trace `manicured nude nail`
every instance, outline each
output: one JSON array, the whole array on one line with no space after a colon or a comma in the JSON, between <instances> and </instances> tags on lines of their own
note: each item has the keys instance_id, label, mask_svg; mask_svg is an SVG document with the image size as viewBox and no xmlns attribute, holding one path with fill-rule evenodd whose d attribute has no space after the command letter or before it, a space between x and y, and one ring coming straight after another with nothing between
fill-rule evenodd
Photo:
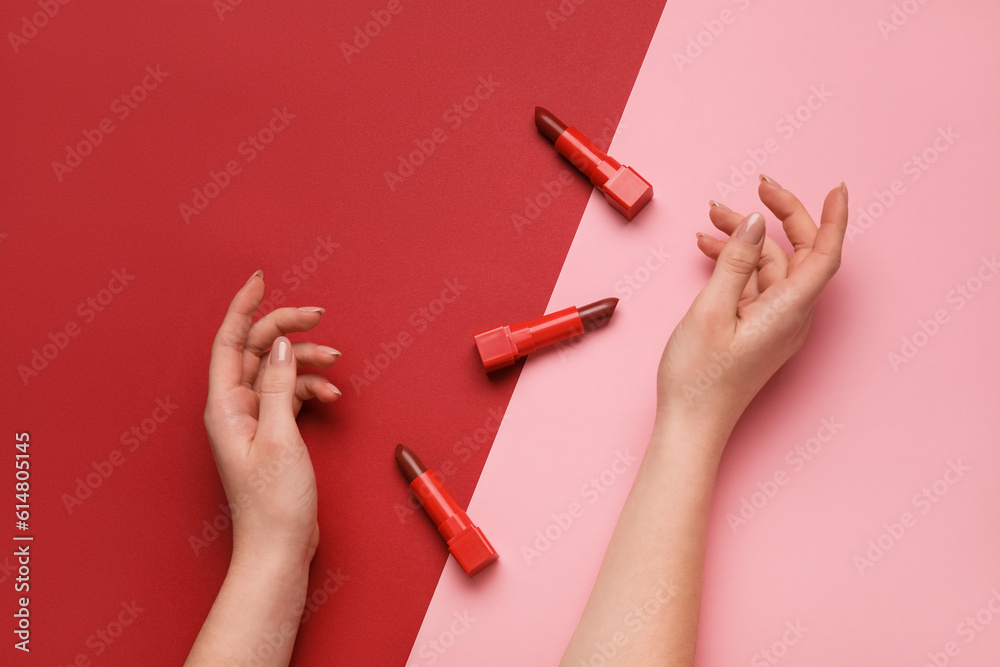
<instances>
[{"instance_id":1,"label":"manicured nude nail","mask_svg":"<svg viewBox=\"0 0 1000 667\"><path fill-rule=\"evenodd\" d=\"M279 336L273 343L270 354L270 363L273 365L290 365L292 357L292 348L289 339L283 336Z\"/></svg>"},{"instance_id":2,"label":"manicured nude nail","mask_svg":"<svg viewBox=\"0 0 1000 667\"><path fill-rule=\"evenodd\" d=\"M342 396L342 393L337 387L330 383L326 384L327 389L333 392L337 395L338 398Z\"/></svg>"},{"instance_id":3,"label":"manicured nude nail","mask_svg":"<svg viewBox=\"0 0 1000 667\"><path fill-rule=\"evenodd\" d=\"M846 202L848 199L848 190L845 182L842 181L840 185L842 191L844 196Z\"/></svg>"},{"instance_id":4,"label":"manicured nude nail","mask_svg":"<svg viewBox=\"0 0 1000 667\"><path fill-rule=\"evenodd\" d=\"M760 173L760 180L766 182L777 187L781 188L782 186L774 180L768 176Z\"/></svg>"},{"instance_id":5,"label":"manicured nude nail","mask_svg":"<svg viewBox=\"0 0 1000 667\"><path fill-rule=\"evenodd\" d=\"M262 270L258 270L248 279L247 283L248 283L252 282L255 278L259 278L257 277L263 278L263 272Z\"/></svg>"},{"instance_id":6,"label":"manicured nude nail","mask_svg":"<svg viewBox=\"0 0 1000 667\"><path fill-rule=\"evenodd\" d=\"M713 207L718 207L729 211L728 207L723 204L722 203L715 200L710 200L710 208Z\"/></svg>"},{"instance_id":7,"label":"manicured nude nail","mask_svg":"<svg viewBox=\"0 0 1000 667\"><path fill-rule=\"evenodd\" d=\"M736 233L735 236L744 242L755 245L760 242L765 230L764 217L759 213L754 213L750 214L744 219Z\"/></svg>"},{"instance_id":8,"label":"manicured nude nail","mask_svg":"<svg viewBox=\"0 0 1000 667\"><path fill-rule=\"evenodd\" d=\"M318 345L316 349L319 351L329 355L339 357L341 356L341 352L331 347L320 345Z\"/></svg>"},{"instance_id":9,"label":"manicured nude nail","mask_svg":"<svg viewBox=\"0 0 1000 667\"><path fill-rule=\"evenodd\" d=\"M696 232L696 238L699 240L712 238L708 236L710 235L700 232Z\"/></svg>"},{"instance_id":10,"label":"manicured nude nail","mask_svg":"<svg viewBox=\"0 0 1000 667\"><path fill-rule=\"evenodd\" d=\"M297 310L305 312L317 312L321 314L325 314L325 309L320 307L301 307Z\"/></svg>"}]
</instances>

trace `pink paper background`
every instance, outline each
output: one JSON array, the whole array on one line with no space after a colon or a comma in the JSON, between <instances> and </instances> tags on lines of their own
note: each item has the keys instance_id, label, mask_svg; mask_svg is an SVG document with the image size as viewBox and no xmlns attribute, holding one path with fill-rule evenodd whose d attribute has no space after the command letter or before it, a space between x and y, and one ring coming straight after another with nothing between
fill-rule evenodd
<instances>
[{"instance_id":1,"label":"pink paper background","mask_svg":"<svg viewBox=\"0 0 1000 667\"><path fill-rule=\"evenodd\" d=\"M1000 49L1000 5L985 1L796 3L669 0L610 151L654 183L657 196L630 225L593 195L549 303L549 311L613 295L623 299L609 328L571 345L530 358L521 376L469 509L501 554L501 561L471 582L449 559L410 657L410 665L549 665L557 663L581 612L638 463L595 496L581 487L612 465L619 451L641 456L651 429L656 361L669 334L709 275L711 264L695 249L694 231L714 232L707 218L708 198L721 199L738 211L764 210L770 233L781 236L780 224L756 201L757 166L743 184L727 195L716 185L773 138L763 171L794 191L817 217L824 194L843 179L850 185L852 238L845 246L843 267L817 306L809 341L748 408L731 440L720 471L711 521L698 655L699 665L773 665L758 653L782 640L787 622L809 628L794 644L776 648L782 665L910 665L941 664L974 666L997 665L1000 643L1000 592L1000 449L993 421L1000 392L996 349L1000 279L989 279L960 307L955 287L968 282L1000 249L1000 233L991 202L997 180ZM781 470L788 478L746 524L734 531L727 518ZM906 511L915 521L863 575L855 562ZM908 362L894 369L888 358L941 309L948 318ZM820 434L825 418L841 425L812 459L799 465L788 453ZM776 124L809 100L813 88L831 93L792 134ZM932 505L914 498L943 478L951 460L967 468ZM559 537L529 564L522 552L547 528ZM883 36L878 21L891 21L894 8L913 12L898 30ZM680 68L674 59L700 34L704 52ZM574 501L584 511L566 530L551 527ZM932 163L916 179L908 161L927 150ZM880 213L878 196L895 182L899 193ZM949 128L955 140L934 156L934 139ZM708 26L725 11L729 23L709 40ZM642 288L629 292L622 280L629 274ZM662 252L671 255L658 269L654 256Z\"/></svg>"}]
</instances>

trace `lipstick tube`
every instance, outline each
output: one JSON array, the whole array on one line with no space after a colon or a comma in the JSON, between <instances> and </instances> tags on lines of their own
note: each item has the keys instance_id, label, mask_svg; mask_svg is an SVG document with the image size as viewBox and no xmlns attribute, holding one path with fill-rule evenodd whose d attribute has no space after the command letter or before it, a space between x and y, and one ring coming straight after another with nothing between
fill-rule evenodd
<instances>
[{"instance_id":1,"label":"lipstick tube","mask_svg":"<svg viewBox=\"0 0 1000 667\"><path fill-rule=\"evenodd\" d=\"M469 577L473 577L498 558L497 553L479 527L472 522L468 515L457 503L434 471L426 469L414 452L404 445L398 444L395 451L395 458L400 469L408 480L411 489L447 543L449 551Z\"/></svg>"},{"instance_id":2,"label":"lipstick tube","mask_svg":"<svg viewBox=\"0 0 1000 667\"><path fill-rule=\"evenodd\" d=\"M653 186L630 167L624 166L595 146L584 134L574 127L568 127L548 110L541 107L535 107L535 126L553 142L556 150L579 170L590 179L591 183L601 191L610 205L628 220L632 220L653 197Z\"/></svg>"},{"instance_id":3,"label":"lipstick tube","mask_svg":"<svg viewBox=\"0 0 1000 667\"><path fill-rule=\"evenodd\" d=\"M580 308L570 307L536 319L509 326L501 326L476 334L474 338L477 349L487 372L491 372L514 364L517 360L539 349L581 334L587 331L601 327L609 321L618 302L618 298L607 298Z\"/></svg>"}]
</instances>

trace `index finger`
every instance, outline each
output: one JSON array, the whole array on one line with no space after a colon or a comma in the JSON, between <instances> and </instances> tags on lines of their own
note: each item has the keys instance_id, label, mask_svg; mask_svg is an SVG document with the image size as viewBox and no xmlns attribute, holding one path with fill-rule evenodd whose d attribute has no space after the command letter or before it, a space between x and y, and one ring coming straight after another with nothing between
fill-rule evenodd
<instances>
[{"instance_id":1,"label":"index finger","mask_svg":"<svg viewBox=\"0 0 1000 667\"><path fill-rule=\"evenodd\" d=\"M263 297L263 271L256 271L237 293L232 301L222 324L213 342L209 373L209 393L231 389L243 385L243 355L253 316L257 310Z\"/></svg>"},{"instance_id":2,"label":"index finger","mask_svg":"<svg viewBox=\"0 0 1000 667\"><path fill-rule=\"evenodd\" d=\"M812 247L795 273L789 275L789 280L798 284L807 299L811 301L816 299L821 291L837 271L841 263L842 249L848 222L848 199L846 185L842 183L839 187L832 189L825 199L821 217L821 223Z\"/></svg>"},{"instance_id":3,"label":"index finger","mask_svg":"<svg viewBox=\"0 0 1000 667\"><path fill-rule=\"evenodd\" d=\"M793 247L794 252L790 264L793 269L801 262L805 252L813 246L817 232L817 226L802 203L793 193L779 185L768 177L762 175L758 191L760 199L782 223L786 235Z\"/></svg>"}]
</instances>

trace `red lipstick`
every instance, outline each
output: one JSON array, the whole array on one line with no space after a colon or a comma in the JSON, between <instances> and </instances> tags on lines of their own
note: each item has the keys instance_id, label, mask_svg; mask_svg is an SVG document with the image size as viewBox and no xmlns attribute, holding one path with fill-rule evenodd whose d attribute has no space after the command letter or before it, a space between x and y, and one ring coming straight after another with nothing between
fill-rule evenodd
<instances>
[{"instance_id":1,"label":"red lipstick","mask_svg":"<svg viewBox=\"0 0 1000 667\"><path fill-rule=\"evenodd\" d=\"M630 222L653 197L653 187L633 169L622 165L595 146L584 134L574 127L568 127L548 110L541 107L535 107L535 123L540 132L553 142L557 151L588 177L592 183L604 194L609 204Z\"/></svg>"},{"instance_id":2,"label":"red lipstick","mask_svg":"<svg viewBox=\"0 0 1000 667\"><path fill-rule=\"evenodd\" d=\"M579 308L570 307L534 320L524 322L511 326L501 326L474 335L475 342L486 371L491 372L514 364L516 360L541 348L604 326L610 319L618 302L618 298L607 298Z\"/></svg>"},{"instance_id":3,"label":"red lipstick","mask_svg":"<svg viewBox=\"0 0 1000 667\"><path fill-rule=\"evenodd\" d=\"M414 452L403 444L397 444L395 451L395 460L413 492L447 543L449 550L469 577L473 577L498 558L498 554L478 527L473 524L466 512L461 509L434 471L428 470Z\"/></svg>"}]
</instances>

